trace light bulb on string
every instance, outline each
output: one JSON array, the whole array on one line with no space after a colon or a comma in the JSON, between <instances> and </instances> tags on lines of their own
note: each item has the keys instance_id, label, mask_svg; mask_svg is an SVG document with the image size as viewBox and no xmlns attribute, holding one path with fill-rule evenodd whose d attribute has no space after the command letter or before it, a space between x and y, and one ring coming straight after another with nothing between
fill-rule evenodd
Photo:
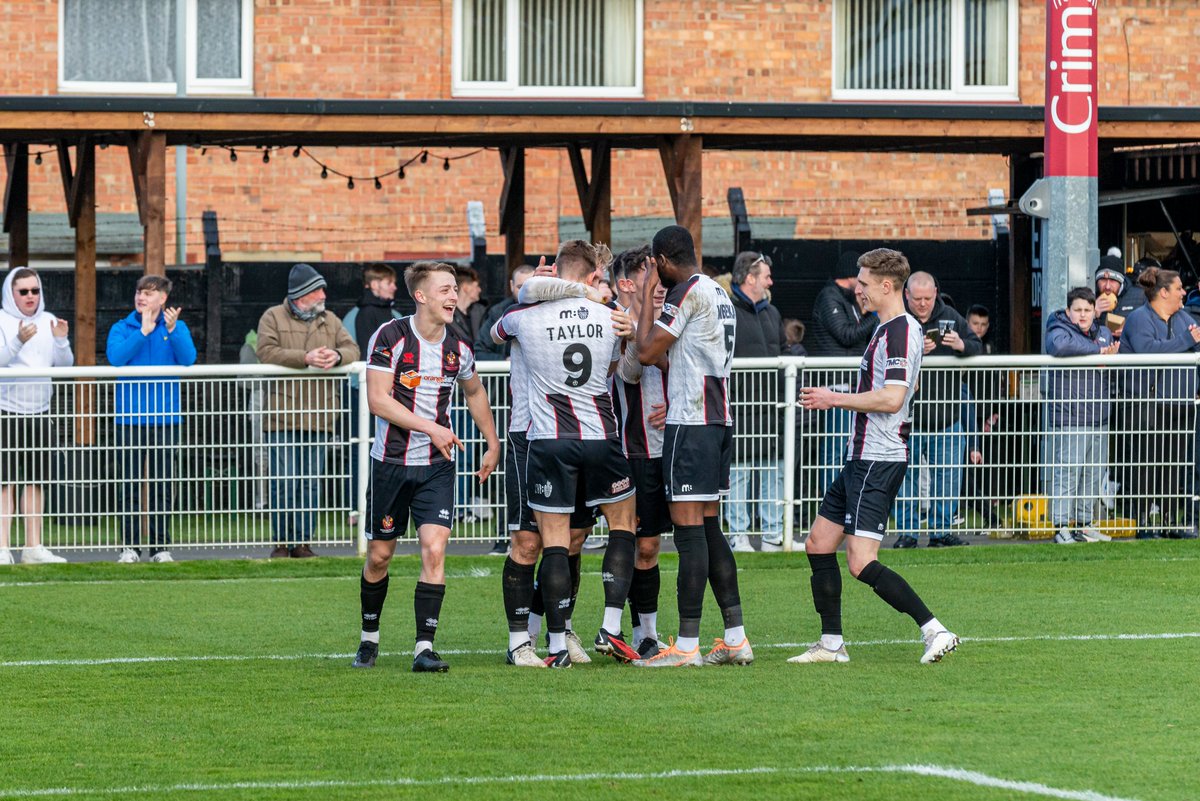
<instances>
[{"instance_id":1,"label":"light bulb on string","mask_svg":"<svg viewBox=\"0 0 1200 801\"><path fill-rule=\"evenodd\" d=\"M382 189L382 184L379 177L374 177L374 187L377 191Z\"/></svg>"},{"instance_id":2,"label":"light bulb on string","mask_svg":"<svg viewBox=\"0 0 1200 801\"><path fill-rule=\"evenodd\" d=\"M298 158L301 154L301 147L297 146L294 150L292 154L294 158Z\"/></svg>"},{"instance_id":3,"label":"light bulb on string","mask_svg":"<svg viewBox=\"0 0 1200 801\"><path fill-rule=\"evenodd\" d=\"M420 158L420 164L426 164L428 159L428 151L422 151Z\"/></svg>"},{"instance_id":4,"label":"light bulb on string","mask_svg":"<svg viewBox=\"0 0 1200 801\"><path fill-rule=\"evenodd\" d=\"M34 163L40 166L43 162L42 154L39 152L36 153Z\"/></svg>"},{"instance_id":5,"label":"light bulb on string","mask_svg":"<svg viewBox=\"0 0 1200 801\"><path fill-rule=\"evenodd\" d=\"M446 159L444 162L443 166L443 170L448 172L451 168L450 160Z\"/></svg>"},{"instance_id":6,"label":"light bulb on string","mask_svg":"<svg viewBox=\"0 0 1200 801\"><path fill-rule=\"evenodd\" d=\"M400 167L398 172L398 176L399 180L404 180L406 176L405 171L403 167Z\"/></svg>"},{"instance_id":7,"label":"light bulb on string","mask_svg":"<svg viewBox=\"0 0 1200 801\"><path fill-rule=\"evenodd\" d=\"M231 162L236 162L238 159L236 150L231 148L230 151L230 158Z\"/></svg>"},{"instance_id":8,"label":"light bulb on string","mask_svg":"<svg viewBox=\"0 0 1200 801\"><path fill-rule=\"evenodd\" d=\"M328 179L328 171L326 166L322 164L322 169L320 175L321 179Z\"/></svg>"},{"instance_id":9,"label":"light bulb on string","mask_svg":"<svg viewBox=\"0 0 1200 801\"><path fill-rule=\"evenodd\" d=\"M263 153L263 163L265 164L270 162L270 153L269 149L265 149Z\"/></svg>"},{"instance_id":10,"label":"light bulb on string","mask_svg":"<svg viewBox=\"0 0 1200 801\"><path fill-rule=\"evenodd\" d=\"M347 187L349 190L353 190L355 188L355 184L352 176L348 178Z\"/></svg>"}]
</instances>

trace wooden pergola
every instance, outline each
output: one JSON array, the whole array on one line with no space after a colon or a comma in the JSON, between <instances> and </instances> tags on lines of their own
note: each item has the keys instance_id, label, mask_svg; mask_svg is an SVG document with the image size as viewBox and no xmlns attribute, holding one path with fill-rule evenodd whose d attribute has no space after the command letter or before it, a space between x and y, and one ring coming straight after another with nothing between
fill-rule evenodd
<instances>
[{"instance_id":1,"label":"wooden pergola","mask_svg":"<svg viewBox=\"0 0 1200 801\"><path fill-rule=\"evenodd\" d=\"M52 97L0 97L0 135L5 157L4 231L9 235L9 265L28 263L29 147L53 147L58 155L68 219L75 232L76 296L75 336L81 364L92 361L95 350L95 148L101 145L126 147L144 236L145 271L161 275L165 269L166 151L171 146L284 147L486 147L498 150L504 182L499 211L499 232L505 236L509 268L525 257L525 151L529 148L564 148L569 155L584 223L595 241L611 241L611 155L617 149L658 150L677 223L688 227L701 247L702 152L706 150L853 152L999 153L1013 158L1010 198L1018 196L1027 183L1031 158L1043 148L1043 111L1041 106L533 101L447 101ZM1200 142L1200 108L1100 108L1099 134L1102 153L1119 148ZM1028 277L1015 260L1010 277L1016 298L1028 293ZM1013 254L1026 245L1014 229Z\"/></svg>"}]
</instances>

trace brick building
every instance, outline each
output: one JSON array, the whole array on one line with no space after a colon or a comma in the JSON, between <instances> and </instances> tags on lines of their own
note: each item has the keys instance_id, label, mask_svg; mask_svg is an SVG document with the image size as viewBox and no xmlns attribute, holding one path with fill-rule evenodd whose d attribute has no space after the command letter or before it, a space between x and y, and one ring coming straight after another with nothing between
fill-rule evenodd
<instances>
[{"instance_id":1,"label":"brick building","mask_svg":"<svg viewBox=\"0 0 1200 801\"><path fill-rule=\"evenodd\" d=\"M563 0L538 4L507 0L180 0L181 19L170 0L147 4L125 0L0 0L8 65L0 75L0 95L148 96L177 93L176 39L184 41L187 96L396 100L504 98L755 103L912 102L1041 105L1045 0L799 0L795 2L665 2L661 0ZM311 148L296 159L289 148L273 151L267 164L258 151L186 148L186 259L201 260L200 214L205 208L218 210L226 256L364 260L425 254L463 255L467 252L466 201L483 201L491 251L503 250L495 225L503 178L497 153L461 148L449 136L442 147ZM726 187L742 186L750 215L779 238L832 239L896 238L979 239L992 236L991 219L964 214L1010 183L1005 156L932 152L827 153L704 151L704 218L727 220ZM1103 106L1200 106L1200 5L1190 0L1123 0L1100 5L1100 101ZM566 151L532 148L526 161L526 250L551 252L561 235L578 231L579 205ZM625 221L670 219L672 203L654 150L615 150L611 166L614 231ZM125 149L111 146L96 153L96 187L100 240L137 211ZM53 152L30 168L30 206L34 222L50 229L63 209L62 185ZM175 255L175 157L167 154L167 255ZM395 176L372 180L425 150L431 155ZM322 180L320 167L359 178L353 191L336 173Z\"/></svg>"}]
</instances>

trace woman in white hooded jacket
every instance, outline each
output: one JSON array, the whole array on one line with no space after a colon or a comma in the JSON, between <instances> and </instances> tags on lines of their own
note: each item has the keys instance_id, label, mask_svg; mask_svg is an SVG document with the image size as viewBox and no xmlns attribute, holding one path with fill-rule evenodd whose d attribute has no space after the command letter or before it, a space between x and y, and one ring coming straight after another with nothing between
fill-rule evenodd
<instances>
[{"instance_id":1,"label":"woman in white hooded jacket","mask_svg":"<svg viewBox=\"0 0 1200 801\"><path fill-rule=\"evenodd\" d=\"M24 521L25 537L22 563L65 562L41 544L44 503L42 485L49 477L50 462L57 445L52 418L49 414L53 386L49 378L4 378L0 369L0 564L12 564L14 560L10 548L10 531L17 508L17 488L21 485L20 506ZM4 281L0 306L0 368L68 366L75 362L67 337L68 323L45 310L40 278L29 268L17 268L10 271Z\"/></svg>"}]
</instances>

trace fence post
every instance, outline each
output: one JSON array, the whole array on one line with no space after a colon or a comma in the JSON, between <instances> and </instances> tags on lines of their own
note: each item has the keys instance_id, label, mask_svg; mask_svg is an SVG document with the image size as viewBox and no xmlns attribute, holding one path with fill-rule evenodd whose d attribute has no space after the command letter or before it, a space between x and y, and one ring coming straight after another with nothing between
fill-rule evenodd
<instances>
[{"instance_id":1,"label":"fence post","mask_svg":"<svg viewBox=\"0 0 1200 801\"><path fill-rule=\"evenodd\" d=\"M358 462L358 486L354 487L358 517L357 548L359 556L365 557L367 550L366 527L372 524L366 517L366 507L367 489L370 473L371 422L369 408L365 362L357 362L354 366L355 372L351 374L359 383L358 402L356 413L357 446L354 450L354 457Z\"/></svg>"},{"instance_id":2,"label":"fence post","mask_svg":"<svg viewBox=\"0 0 1200 801\"><path fill-rule=\"evenodd\" d=\"M793 549L795 499L794 495L795 481L796 403L797 364L793 359L787 359L784 365L784 383L783 396L779 402L784 411L783 424L783 550L790 553Z\"/></svg>"}]
</instances>

